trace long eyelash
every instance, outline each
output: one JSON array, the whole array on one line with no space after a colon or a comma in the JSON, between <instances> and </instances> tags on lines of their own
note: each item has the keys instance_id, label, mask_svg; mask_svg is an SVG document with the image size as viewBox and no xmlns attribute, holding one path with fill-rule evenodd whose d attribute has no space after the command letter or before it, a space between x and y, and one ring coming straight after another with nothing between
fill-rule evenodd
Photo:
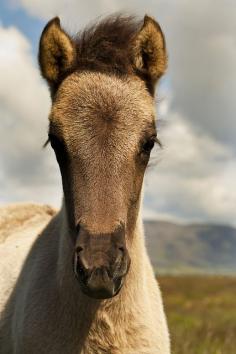
<instances>
[{"instance_id":1,"label":"long eyelash","mask_svg":"<svg viewBox=\"0 0 236 354\"><path fill-rule=\"evenodd\" d=\"M44 143L42 147L43 149L46 148L50 141L50 139L48 138L45 143Z\"/></svg>"},{"instance_id":2,"label":"long eyelash","mask_svg":"<svg viewBox=\"0 0 236 354\"><path fill-rule=\"evenodd\" d=\"M154 137L156 138L154 140L157 145L161 148L163 148L163 144L161 142L158 137Z\"/></svg>"},{"instance_id":3,"label":"long eyelash","mask_svg":"<svg viewBox=\"0 0 236 354\"><path fill-rule=\"evenodd\" d=\"M147 167L148 170L153 167L157 165L160 161L160 159L156 157L154 158L152 160L152 157L149 161ZM162 149L163 149L163 145L159 139L160 138L156 137L155 138L154 140L157 145Z\"/></svg>"}]
</instances>

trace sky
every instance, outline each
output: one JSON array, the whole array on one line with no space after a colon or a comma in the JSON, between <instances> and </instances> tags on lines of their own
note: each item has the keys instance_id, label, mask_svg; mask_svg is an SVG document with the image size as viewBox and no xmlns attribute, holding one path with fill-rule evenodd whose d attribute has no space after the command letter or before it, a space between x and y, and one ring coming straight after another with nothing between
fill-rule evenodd
<instances>
[{"instance_id":1,"label":"sky","mask_svg":"<svg viewBox=\"0 0 236 354\"><path fill-rule=\"evenodd\" d=\"M236 226L236 138L236 98L236 3L232 0L135 0L86 0L1 0L0 5L0 172L0 204L29 201L51 204L59 208L62 197L62 191L59 171L51 148L41 149L47 137L48 114L50 107L50 99L47 86L40 76L37 61L38 42L43 28L49 19L57 15L61 18L62 25L70 33L75 33L97 17L107 15L117 11L136 14L141 17L146 13L156 18L165 33L169 58L169 66L167 74L161 79L156 96L158 133L164 149L154 151L145 179L143 215L147 219L159 219L185 223L200 222L227 224Z\"/></svg>"}]
</instances>

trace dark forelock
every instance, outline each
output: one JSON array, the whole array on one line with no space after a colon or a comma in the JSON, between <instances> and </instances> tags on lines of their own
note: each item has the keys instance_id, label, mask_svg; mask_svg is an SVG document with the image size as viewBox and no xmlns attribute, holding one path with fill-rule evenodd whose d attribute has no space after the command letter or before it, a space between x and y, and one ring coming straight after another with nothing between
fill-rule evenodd
<instances>
[{"instance_id":1,"label":"dark forelock","mask_svg":"<svg viewBox=\"0 0 236 354\"><path fill-rule=\"evenodd\" d=\"M132 66L131 43L141 26L141 21L137 20L134 16L114 15L106 18L88 27L74 38L77 51L76 70L93 70L103 72L111 72L119 75L129 74L132 70Z\"/></svg>"}]
</instances>

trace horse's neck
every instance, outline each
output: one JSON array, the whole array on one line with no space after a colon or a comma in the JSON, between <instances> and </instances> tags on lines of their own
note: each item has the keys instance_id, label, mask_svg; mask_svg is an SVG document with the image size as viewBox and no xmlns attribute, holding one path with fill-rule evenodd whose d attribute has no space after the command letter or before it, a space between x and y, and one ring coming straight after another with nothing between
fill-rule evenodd
<instances>
[{"instance_id":1,"label":"horse's neck","mask_svg":"<svg viewBox=\"0 0 236 354\"><path fill-rule=\"evenodd\" d=\"M123 305L128 301L130 304L139 302L143 304L143 298L146 291L146 281L145 277L146 273L146 262L147 258L143 234L143 226L140 215L138 218L132 235L129 235L130 239L129 252L131 259L130 269L126 277L125 283L119 294L115 297L109 300L101 301L103 302L90 299L81 292L79 285L73 274L72 263L74 249L72 241L69 234L69 230L64 206L60 213L61 221L59 249L57 272L57 281L62 298L76 308L72 311L76 313L78 309L86 309L87 313L90 306L94 311L96 307L98 313L105 311L107 314L112 313L112 317L121 316Z\"/></svg>"}]
</instances>

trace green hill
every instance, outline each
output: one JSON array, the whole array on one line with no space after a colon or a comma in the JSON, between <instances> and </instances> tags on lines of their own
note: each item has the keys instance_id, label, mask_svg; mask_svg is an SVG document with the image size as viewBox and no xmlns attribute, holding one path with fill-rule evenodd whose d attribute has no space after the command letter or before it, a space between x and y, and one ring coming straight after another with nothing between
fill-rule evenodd
<instances>
[{"instance_id":1,"label":"green hill","mask_svg":"<svg viewBox=\"0 0 236 354\"><path fill-rule=\"evenodd\" d=\"M160 221L145 221L146 244L154 267L158 272L175 273L200 273L204 272L211 273L221 273L223 274L236 273L236 229L229 226L201 224L197 224L183 225Z\"/></svg>"}]
</instances>

